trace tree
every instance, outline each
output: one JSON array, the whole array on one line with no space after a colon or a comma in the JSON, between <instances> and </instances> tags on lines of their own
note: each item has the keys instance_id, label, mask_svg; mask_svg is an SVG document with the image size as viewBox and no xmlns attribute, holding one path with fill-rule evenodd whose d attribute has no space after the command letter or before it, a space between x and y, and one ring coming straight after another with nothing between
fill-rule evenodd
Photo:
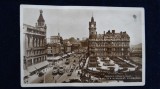
<instances>
[{"instance_id":1,"label":"tree","mask_svg":"<svg viewBox=\"0 0 160 89\"><path fill-rule=\"evenodd\" d=\"M74 37L70 37L72 38L69 38L70 43L73 43L77 41Z\"/></svg>"}]
</instances>

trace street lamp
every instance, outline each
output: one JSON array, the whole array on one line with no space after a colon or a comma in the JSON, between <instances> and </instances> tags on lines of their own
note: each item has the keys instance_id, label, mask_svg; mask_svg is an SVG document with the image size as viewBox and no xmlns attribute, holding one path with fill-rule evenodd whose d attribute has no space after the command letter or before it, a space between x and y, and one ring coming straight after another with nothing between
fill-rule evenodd
<instances>
[{"instance_id":1,"label":"street lamp","mask_svg":"<svg viewBox=\"0 0 160 89\"><path fill-rule=\"evenodd\" d=\"M44 73L44 84L45 82L45 71Z\"/></svg>"},{"instance_id":2,"label":"street lamp","mask_svg":"<svg viewBox=\"0 0 160 89\"><path fill-rule=\"evenodd\" d=\"M45 69L44 76L44 84L45 82L45 75L47 72ZM47 67L45 68L48 68L48 64Z\"/></svg>"}]
</instances>

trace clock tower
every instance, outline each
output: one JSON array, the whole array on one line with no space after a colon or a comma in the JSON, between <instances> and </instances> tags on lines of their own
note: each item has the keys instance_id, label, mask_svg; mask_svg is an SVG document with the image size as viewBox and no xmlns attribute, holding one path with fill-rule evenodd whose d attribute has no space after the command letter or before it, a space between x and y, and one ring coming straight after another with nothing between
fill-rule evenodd
<instances>
[{"instance_id":1,"label":"clock tower","mask_svg":"<svg viewBox=\"0 0 160 89\"><path fill-rule=\"evenodd\" d=\"M94 19L92 15L91 20L89 23L89 38L94 39L92 38L96 38L96 21L95 23Z\"/></svg>"}]
</instances>

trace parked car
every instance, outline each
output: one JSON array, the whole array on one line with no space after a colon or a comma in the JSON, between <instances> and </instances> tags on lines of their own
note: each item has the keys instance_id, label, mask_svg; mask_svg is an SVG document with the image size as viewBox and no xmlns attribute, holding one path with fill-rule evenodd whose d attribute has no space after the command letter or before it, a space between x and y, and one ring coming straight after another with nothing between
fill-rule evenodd
<instances>
[{"instance_id":1,"label":"parked car","mask_svg":"<svg viewBox=\"0 0 160 89\"><path fill-rule=\"evenodd\" d=\"M67 75L67 76L71 76L73 71L72 68Z\"/></svg>"},{"instance_id":2,"label":"parked car","mask_svg":"<svg viewBox=\"0 0 160 89\"><path fill-rule=\"evenodd\" d=\"M73 72L74 68L73 70L73 66L70 71Z\"/></svg>"},{"instance_id":3,"label":"parked car","mask_svg":"<svg viewBox=\"0 0 160 89\"><path fill-rule=\"evenodd\" d=\"M69 59L66 59L65 64L69 64L70 63Z\"/></svg>"},{"instance_id":4,"label":"parked car","mask_svg":"<svg viewBox=\"0 0 160 89\"><path fill-rule=\"evenodd\" d=\"M54 66L53 69L52 74L57 74L58 72L58 66Z\"/></svg>"},{"instance_id":5,"label":"parked car","mask_svg":"<svg viewBox=\"0 0 160 89\"><path fill-rule=\"evenodd\" d=\"M105 63L104 61L103 66L108 66L108 63Z\"/></svg>"},{"instance_id":6,"label":"parked car","mask_svg":"<svg viewBox=\"0 0 160 89\"><path fill-rule=\"evenodd\" d=\"M60 66L58 72L60 73L58 74L62 74L66 71L65 70L63 66Z\"/></svg>"},{"instance_id":7,"label":"parked car","mask_svg":"<svg viewBox=\"0 0 160 89\"><path fill-rule=\"evenodd\" d=\"M43 72L39 72L38 75L40 77L44 75L44 73Z\"/></svg>"},{"instance_id":8,"label":"parked car","mask_svg":"<svg viewBox=\"0 0 160 89\"><path fill-rule=\"evenodd\" d=\"M76 65L74 62L73 64L74 68Z\"/></svg>"},{"instance_id":9,"label":"parked car","mask_svg":"<svg viewBox=\"0 0 160 89\"><path fill-rule=\"evenodd\" d=\"M77 79L70 79L70 81L68 82L73 83L81 83L81 80Z\"/></svg>"},{"instance_id":10,"label":"parked car","mask_svg":"<svg viewBox=\"0 0 160 89\"><path fill-rule=\"evenodd\" d=\"M72 70L74 70L76 66L72 66L71 69Z\"/></svg>"}]
</instances>

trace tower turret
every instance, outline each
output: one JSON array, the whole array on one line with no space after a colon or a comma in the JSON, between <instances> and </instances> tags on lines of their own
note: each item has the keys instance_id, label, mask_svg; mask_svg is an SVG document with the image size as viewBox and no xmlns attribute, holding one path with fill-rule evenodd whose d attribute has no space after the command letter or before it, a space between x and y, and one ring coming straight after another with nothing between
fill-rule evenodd
<instances>
[{"instance_id":1,"label":"tower turret","mask_svg":"<svg viewBox=\"0 0 160 89\"><path fill-rule=\"evenodd\" d=\"M40 15L37 21L38 23L38 27L43 27L45 25L45 21L42 14L43 12L44 11L40 10Z\"/></svg>"},{"instance_id":2,"label":"tower turret","mask_svg":"<svg viewBox=\"0 0 160 89\"><path fill-rule=\"evenodd\" d=\"M89 38L92 38L90 39L95 38L96 38L96 22L94 21L94 17L92 15L91 20L89 23Z\"/></svg>"}]
</instances>

